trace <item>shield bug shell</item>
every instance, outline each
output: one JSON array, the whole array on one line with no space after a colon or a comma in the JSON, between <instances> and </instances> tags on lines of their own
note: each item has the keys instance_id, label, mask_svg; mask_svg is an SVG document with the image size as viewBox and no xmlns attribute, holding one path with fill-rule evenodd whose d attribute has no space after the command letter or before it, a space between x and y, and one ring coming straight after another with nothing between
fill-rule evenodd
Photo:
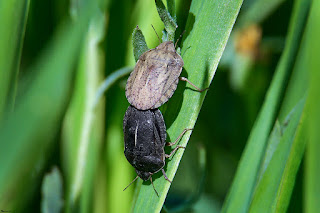
<instances>
[{"instance_id":1,"label":"shield bug shell","mask_svg":"<svg viewBox=\"0 0 320 213\"><path fill-rule=\"evenodd\" d=\"M123 123L124 138L124 142L125 148L124 153L127 159L131 165L135 168L137 173L139 177L145 181L149 179L153 173L160 171L165 165L165 154L164 149L166 137L166 129L162 114L158 109L153 110L141 111L131 106L130 105L126 112Z\"/></svg>"},{"instance_id":2,"label":"shield bug shell","mask_svg":"<svg viewBox=\"0 0 320 213\"><path fill-rule=\"evenodd\" d=\"M149 50L142 54L137 62L135 67L128 79L126 86L126 96L129 103L138 109L142 110L153 109L157 108L167 101L173 94L177 87L181 71L184 64L183 60L180 55L176 52L174 43L172 41L168 41L162 43L154 49Z\"/></svg>"},{"instance_id":3,"label":"shield bug shell","mask_svg":"<svg viewBox=\"0 0 320 213\"><path fill-rule=\"evenodd\" d=\"M141 111L132 106L129 106L125 114L123 122L124 140L124 154L128 161L135 169L138 176L145 181L150 179L152 184L152 175L160 171L161 170L166 180L170 182L163 169L165 162L165 158L170 158L178 148L185 148L181 146L177 146L172 150L170 154L165 154L164 148L166 144L166 126L162 115L159 109ZM185 129L175 141L166 145L170 146L175 145L184 134L187 131L192 129Z\"/></svg>"}]
</instances>

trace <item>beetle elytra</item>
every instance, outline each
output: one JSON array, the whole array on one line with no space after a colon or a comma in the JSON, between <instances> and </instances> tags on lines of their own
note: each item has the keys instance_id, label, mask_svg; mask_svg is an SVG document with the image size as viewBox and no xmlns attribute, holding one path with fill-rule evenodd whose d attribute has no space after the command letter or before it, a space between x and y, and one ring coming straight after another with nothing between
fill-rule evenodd
<instances>
[{"instance_id":1,"label":"beetle elytra","mask_svg":"<svg viewBox=\"0 0 320 213\"><path fill-rule=\"evenodd\" d=\"M128 161L135 169L138 176L134 180L138 177L145 181L150 179L152 184L152 175L160 171L161 170L166 180L170 182L163 168L165 165L165 158L171 157L177 149L186 147L176 146L169 155L165 153L164 148L166 145L166 128L162 114L158 109L142 111L137 109L133 106L129 106L125 114L123 122L124 140L124 154ZM173 143L167 143L168 146L172 146L176 144L186 131L187 131L192 129L185 129Z\"/></svg>"}]
</instances>

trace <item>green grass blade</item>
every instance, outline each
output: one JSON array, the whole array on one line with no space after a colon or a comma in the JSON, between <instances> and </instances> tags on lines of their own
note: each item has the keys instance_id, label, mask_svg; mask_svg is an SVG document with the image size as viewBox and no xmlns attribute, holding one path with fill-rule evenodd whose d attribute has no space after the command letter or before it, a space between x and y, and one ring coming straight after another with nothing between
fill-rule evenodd
<instances>
[{"instance_id":1,"label":"green grass blade","mask_svg":"<svg viewBox=\"0 0 320 213\"><path fill-rule=\"evenodd\" d=\"M251 212L286 212L290 200L296 177L297 172L303 157L306 141L306 129L305 120L306 110L301 116L301 110L303 107L305 100L306 92L308 89L308 77L305 68L307 65L307 59L308 55L305 48L306 34L304 38L298 54L294 69L283 101L278 119L275 125L277 130L277 134L272 134L269 140L266 150L265 159L260 172L259 179L250 209Z\"/></svg>"},{"instance_id":2,"label":"green grass blade","mask_svg":"<svg viewBox=\"0 0 320 213\"><path fill-rule=\"evenodd\" d=\"M98 9L96 9L87 31L85 41L83 45L76 75L76 80L74 92L64 121L63 134L63 141L62 152L64 156L65 170L66 177L68 181L67 187L68 191L67 199L66 212L71 212L72 209L76 209L77 212L88 212L91 207L89 204L92 199L92 193L95 174L96 173L103 135L104 123L104 111L102 105L96 103L96 92L102 77L102 61L101 50L98 45L104 37L105 25L105 15Z\"/></svg>"},{"instance_id":3,"label":"green grass blade","mask_svg":"<svg viewBox=\"0 0 320 213\"><path fill-rule=\"evenodd\" d=\"M188 79L198 86L204 88L209 85L215 73L219 61L226 44L242 3L242 0L232 1L225 0L223 1L195 1L192 2L187 23L186 31L183 44L182 54L185 64L184 68L186 72L182 72L182 76L188 77ZM164 115L167 127L167 131L172 141L182 132L184 128L191 128L194 126L206 94L197 92L191 89L186 84L186 89L181 82L174 96L168 103L166 111ZM161 174L154 175L154 185L161 197L157 197L150 183L139 184L140 190L134 203L133 212L160 212L170 186L170 183L163 178ZM178 150L174 157L168 163L165 169L169 179L173 179L183 154L183 150ZM186 146L190 135L189 131L180 142L180 145ZM209 28L207 23L211 23Z\"/></svg>"},{"instance_id":4,"label":"green grass blade","mask_svg":"<svg viewBox=\"0 0 320 213\"><path fill-rule=\"evenodd\" d=\"M297 0L295 4L290 24L289 32L287 37L286 46L282 55L275 74L258 117L251 132L245 149L241 158L241 160L237 170L235 178L223 207L223 212L247 212L249 207L259 171L260 166L270 132L275 121L275 119L281 99L283 95L287 79L293 65L299 47L305 20L308 10L308 5L305 1Z\"/></svg>"},{"instance_id":5,"label":"green grass blade","mask_svg":"<svg viewBox=\"0 0 320 213\"><path fill-rule=\"evenodd\" d=\"M305 105L301 103L301 99L305 99L307 88L308 90L308 78L306 70L308 54L305 47L306 35L305 35L299 51L292 75L283 101L278 119L282 124L280 128L278 143L274 143L273 138L270 138L266 152L267 155L270 150L274 150L270 156L270 160L264 163L263 168L267 167L266 172L262 171L256 189L250 209L253 212L257 211L278 212L286 212L291 196L295 181L296 175L303 157L306 141L306 131L305 118L306 113L305 108L302 116L298 119L300 112L297 111L297 105ZM295 127L296 131L292 131ZM287 134L289 130L291 133Z\"/></svg>"},{"instance_id":6,"label":"green grass blade","mask_svg":"<svg viewBox=\"0 0 320 213\"><path fill-rule=\"evenodd\" d=\"M250 208L250 212L285 212L290 200L292 189L296 174L303 156L306 139L305 139L304 128L300 125L301 121L302 110L304 109L305 99L302 99L288 116L290 118L282 125L287 127L283 132L279 142L276 147L271 159L256 188ZM271 149L275 147L267 147Z\"/></svg>"},{"instance_id":7,"label":"green grass blade","mask_svg":"<svg viewBox=\"0 0 320 213\"><path fill-rule=\"evenodd\" d=\"M48 156L48 152L52 151L54 139L59 130L61 121L68 103L69 94L73 80L73 66L77 58L85 32L87 28L88 21L91 16L93 6L96 2L92 1L87 5L87 9L78 22L66 22L54 37L53 41L36 63L31 69L28 84L23 92L23 96L18 97L15 111L7 115L6 119L1 123L0 132L0 162L7 162L0 167L0 204L1 208L20 209L32 196L32 190L37 187L36 182L39 174L42 170ZM25 181L20 181L22 176ZM10 173L10 179L7 178Z\"/></svg>"},{"instance_id":8,"label":"green grass blade","mask_svg":"<svg viewBox=\"0 0 320 213\"><path fill-rule=\"evenodd\" d=\"M5 109L6 105L11 108L13 107L15 98L15 92L17 85L17 77L19 69L21 53L28 13L29 5L30 0L14 0L12 1L0 1L0 69L1 67L0 76L0 119L2 116L2 114Z\"/></svg>"},{"instance_id":9,"label":"green grass blade","mask_svg":"<svg viewBox=\"0 0 320 213\"><path fill-rule=\"evenodd\" d=\"M319 56L320 52L320 44L318 40L320 35L320 29L319 25L320 15L320 1L313 1L308 24L307 29L308 34L307 41L308 64L306 68L309 72L310 90L309 96L307 101L308 113L308 128L309 140L307 145L306 158L305 183L305 190L304 209L306 213L314 213L319 211L320 195L320 184L319 180L320 174L320 165L319 163L320 159L319 155L320 145L320 133L319 129L320 117L320 98L319 100L320 83L319 85L320 74L319 70L320 64Z\"/></svg>"}]
</instances>

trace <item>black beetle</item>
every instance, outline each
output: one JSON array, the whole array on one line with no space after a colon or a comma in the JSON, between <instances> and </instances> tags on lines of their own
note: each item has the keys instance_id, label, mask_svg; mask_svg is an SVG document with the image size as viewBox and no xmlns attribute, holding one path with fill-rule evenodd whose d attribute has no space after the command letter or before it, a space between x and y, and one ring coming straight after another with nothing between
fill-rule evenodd
<instances>
[{"instance_id":1,"label":"black beetle","mask_svg":"<svg viewBox=\"0 0 320 213\"><path fill-rule=\"evenodd\" d=\"M181 146L177 146L172 150L170 154L165 154L164 149L166 142L166 126L162 115L159 109L145 110L146 111L139 110L132 106L129 106L125 114L123 122L124 140L124 154L128 161L135 169L138 176L127 186L124 190L139 177L145 181L150 180L153 186L152 175L160 171L161 170L165 179L171 182L166 175L163 168L165 164L165 158L169 158L179 148L186 148ZM173 143L166 143L169 146L175 145L179 139L183 136L185 132L192 129L185 129Z\"/></svg>"}]
</instances>

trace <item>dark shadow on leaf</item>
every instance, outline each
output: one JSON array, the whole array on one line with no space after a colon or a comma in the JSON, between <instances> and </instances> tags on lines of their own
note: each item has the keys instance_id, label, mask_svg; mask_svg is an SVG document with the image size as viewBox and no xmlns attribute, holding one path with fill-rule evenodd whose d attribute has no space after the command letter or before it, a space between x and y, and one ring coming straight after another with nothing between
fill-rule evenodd
<instances>
[{"instance_id":1,"label":"dark shadow on leaf","mask_svg":"<svg viewBox=\"0 0 320 213\"><path fill-rule=\"evenodd\" d=\"M181 49L182 49L184 42L188 37L193 28L195 21L195 15L193 13L189 13L186 25L185 32L182 39L181 44L182 42ZM184 54L183 52L182 54Z\"/></svg>"},{"instance_id":2,"label":"dark shadow on leaf","mask_svg":"<svg viewBox=\"0 0 320 213\"><path fill-rule=\"evenodd\" d=\"M169 129L172 124L175 120L179 113L182 105L183 99L183 94L186 84L187 83L183 81L179 81L177 88L171 99L168 101L166 110L164 114L164 117L167 129ZM185 70L183 68L181 75L182 76L187 77L187 74Z\"/></svg>"},{"instance_id":3,"label":"dark shadow on leaf","mask_svg":"<svg viewBox=\"0 0 320 213\"><path fill-rule=\"evenodd\" d=\"M182 105L183 99L183 93L186 86L186 82L180 81L179 81L177 89L172 97L168 102L165 107L162 107L166 125L167 129L169 129L179 113ZM183 42L189 35L193 28L194 23L195 21L195 17L193 13L189 13L189 14L188 18L184 35L181 42L183 47ZM181 75L179 75L188 78L188 75L185 69L183 69ZM188 47L185 51L189 49L192 47Z\"/></svg>"},{"instance_id":4,"label":"dark shadow on leaf","mask_svg":"<svg viewBox=\"0 0 320 213\"><path fill-rule=\"evenodd\" d=\"M180 17L177 20L178 28L176 29L175 42L178 39L181 34L185 29L186 24L188 17L189 14L188 14L190 10L191 0L184 0L183 3L184 4L180 4L176 5L177 10L177 17ZM182 43L181 41L180 43Z\"/></svg>"},{"instance_id":5,"label":"dark shadow on leaf","mask_svg":"<svg viewBox=\"0 0 320 213\"><path fill-rule=\"evenodd\" d=\"M205 72L203 80L201 87L202 88L208 88L208 89L202 92L201 93L201 99L200 97L198 105L200 108L201 104L202 106L203 100L204 99L207 92L210 88L208 87L210 87L210 83L212 82L210 78L209 77L209 69L210 67L209 62L207 57L205 64L206 63L204 72Z\"/></svg>"}]
</instances>

